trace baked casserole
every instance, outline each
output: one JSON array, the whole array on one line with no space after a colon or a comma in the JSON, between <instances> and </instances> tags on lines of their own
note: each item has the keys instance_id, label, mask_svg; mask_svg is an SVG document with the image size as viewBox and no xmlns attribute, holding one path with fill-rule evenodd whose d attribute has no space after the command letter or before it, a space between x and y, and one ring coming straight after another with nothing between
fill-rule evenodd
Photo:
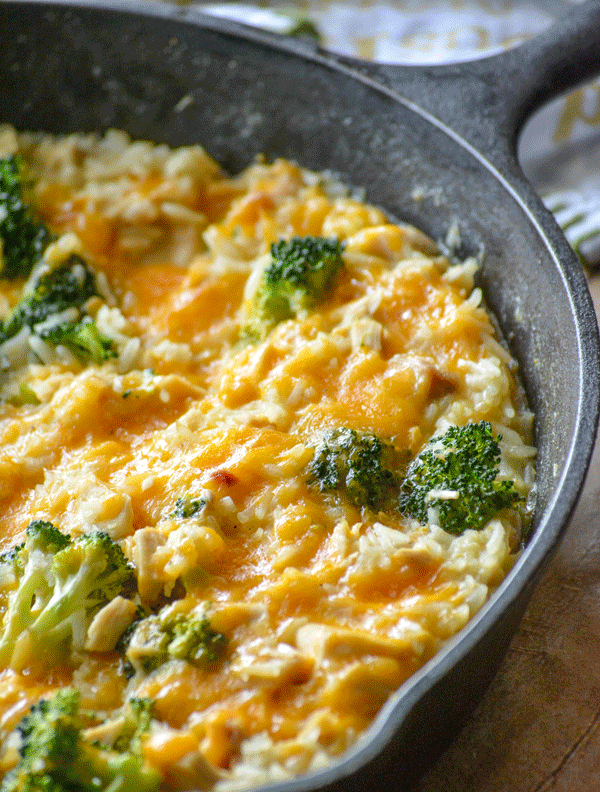
<instances>
[{"instance_id":1,"label":"baked casserole","mask_svg":"<svg viewBox=\"0 0 600 792\"><path fill-rule=\"evenodd\" d=\"M312 173L287 160L257 161L231 178L198 145L179 149L131 139L123 132L60 137L26 134L4 126L0 131L3 185L0 191L0 233L2 237L0 364L1 615L0 686L1 790L240 790L321 769L356 743L386 701L480 610L516 559L528 526L534 475L532 421L512 360L476 287L477 259L458 260L414 227L398 224L327 174ZM27 240L18 236L18 223L28 224Z\"/></svg>"}]
</instances>

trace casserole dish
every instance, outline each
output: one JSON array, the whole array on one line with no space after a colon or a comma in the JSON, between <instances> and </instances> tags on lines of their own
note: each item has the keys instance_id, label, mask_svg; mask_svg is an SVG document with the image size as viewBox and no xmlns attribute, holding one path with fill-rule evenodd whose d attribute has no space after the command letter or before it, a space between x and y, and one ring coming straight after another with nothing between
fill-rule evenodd
<instances>
[{"instance_id":1,"label":"casserole dish","mask_svg":"<svg viewBox=\"0 0 600 792\"><path fill-rule=\"evenodd\" d=\"M123 128L133 135L179 145L200 140L230 170L236 171L258 152L300 159L306 167L332 170L350 185L367 187L367 197L392 215L413 222L439 240L458 221L463 254L486 252L480 282L522 369L522 378L537 419L538 499L533 532L526 550L491 601L459 636L392 697L362 741L346 757L323 772L278 785L278 789L357 789L368 783L398 788L393 768L401 766L406 780L441 744L440 734L450 735L489 680L501 658L544 563L559 538L579 493L593 444L598 405L598 351L594 315L581 272L552 221L518 173L513 154L516 131L525 116L548 90L562 88L600 68L596 45L600 23L597 3L584 5L562 28L560 47L553 32L509 54L457 68L394 69L342 61L293 43L276 43L269 37L175 9L7 2L0 6L0 23L5 36L1 57L4 79L0 94L1 119L22 129L60 132ZM537 79L516 79L535 62L545 65ZM565 68L561 56L567 45L577 68ZM465 117L454 117L458 102L468 107Z\"/></svg>"}]
</instances>

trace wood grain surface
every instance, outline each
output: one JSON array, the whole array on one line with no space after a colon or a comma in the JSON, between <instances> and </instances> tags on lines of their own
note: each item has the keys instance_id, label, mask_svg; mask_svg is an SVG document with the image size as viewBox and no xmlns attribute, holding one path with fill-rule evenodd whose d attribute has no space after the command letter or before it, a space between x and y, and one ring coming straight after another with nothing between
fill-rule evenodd
<instances>
[{"instance_id":1,"label":"wood grain surface","mask_svg":"<svg viewBox=\"0 0 600 792\"><path fill-rule=\"evenodd\" d=\"M415 787L413 792L600 792L600 446L598 442L582 496L562 542L535 592L520 628L499 671L474 714L449 749ZM589 280L597 312L600 307L600 275Z\"/></svg>"}]
</instances>

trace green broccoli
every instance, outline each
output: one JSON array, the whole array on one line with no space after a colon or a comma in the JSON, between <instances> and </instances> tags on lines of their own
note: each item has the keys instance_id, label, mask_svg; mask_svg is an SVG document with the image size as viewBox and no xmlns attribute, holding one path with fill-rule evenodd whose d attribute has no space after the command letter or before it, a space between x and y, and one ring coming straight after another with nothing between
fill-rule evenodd
<instances>
[{"instance_id":1,"label":"green broccoli","mask_svg":"<svg viewBox=\"0 0 600 792\"><path fill-rule=\"evenodd\" d=\"M92 319L86 315L83 306L92 296L98 296L95 276L80 257L73 254L67 261L56 268L37 277L34 273L25 288L22 298L0 326L0 343L12 338L25 326L29 327L43 339L54 345L63 345L84 361L100 362L115 356L111 341L100 333ZM47 325L47 319L73 308L78 315L75 319Z\"/></svg>"},{"instance_id":2,"label":"green broccoli","mask_svg":"<svg viewBox=\"0 0 600 792\"><path fill-rule=\"evenodd\" d=\"M111 741L109 747L121 752L126 750L140 752L143 735L149 732L153 718L154 706L154 701L149 698L134 697L128 700L120 717L121 722L120 727Z\"/></svg>"},{"instance_id":3,"label":"green broccoli","mask_svg":"<svg viewBox=\"0 0 600 792\"><path fill-rule=\"evenodd\" d=\"M135 726L131 739L125 741L125 747L117 749L86 737L85 716L81 713L79 693L73 689L64 689L37 703L18 726L20 760L17 766L6 775L0 787L0 792L152 792L160 788L160 774L144 760L141 751L141 734L150 727L149 707L133 705L122 719L131 727ZM119 728L115 731L120 738Z\"/></svg>"},{"instance_id":4,"label":"green broccoli","mask_svg":"<svg viewBox=\"0 0 600 792\"><path fill-rule=\"evenodd\" d=\"M338 428L326 432L315 450L313 458L309 465L310 478L309 482L318 484L322 492L330 490L342 492L351 503L358 508L365 507L375 509L392 502L392 498L398 491L400 480L398 471L401 467L398 453L390 443L385 442L370 432L361 432L346 428Z\"/></svg>"},{"instance_id":5,"label":"green broccoli","mask_svg":"<svg viewBox=\"0 0 600 792\"><path fill-rule=\"evenodd\" d=\"M70 688L56 692L51 699L40 700L21 721L17 727L20 760L17 766L5 776L0 787L0 792L57 792L69 789L64 782L65 769L76 760L78 752L78 741L81 728L77 714L79 703L79 694Z\"/></svg>"},{"instance_id":6,"label":"green broccoli","mask_svg":"<svg viewBox=\"0 0 600 792\"><path fill-rule=\"evenodd\" d=\"M304 237L294 237L289 241L280 241L271 245L271 262L265 271L253 302L251 319L242 331L243 337L251 341L259 341L265 338L274 326L280 322L295 317L304 318L325 299L343 265L342 255L343 245L336 238Z\"/></svg>"},{"instance_id":7,"label":"green broccoli","mask_svg":"<svg viewBox=\"0 0 600 792\"><path fill-rule=\"evenodd\" d=\"M133 635L141 621L149 617L150 612L140 605L137 609L135 618L120 637L115 647L116 651L123 656L122 670L125 677L128 681L135 675L136 671L126 654Z\"/></svg>"},{"instance_id":8,"label":"green broccoli","mask_svg":"<svg viewBox=\"0 0 600 792\"><path fill-rule=\"evenodd\" d=\"M41 331L40 337L56 346L61 345L65 347L80 359L95 362L100 362L117 356L111 340L102 334L98 329L96 324L91 318L86 316L80 322L64 322Z\"/></svg>"},{"instance_id":9,"label":"green broccoli","mask_svg":"<svg viewBox=\"0 0 600 792\"><path fill-rule=\"evenodd\" d=\"M206 615L175 613L171 607L167 606L157 614L153 614L137 622L128 637L128 643L125 650L127 662L134 673L147 674L170 660L184 660L193 664L201 665L214 662L220 658L226 648L228 641L225 635L213 629Z\"/></svg>"},{"instance_id":10,"label":"green broccoli","mask_svg":"<svg viewBox=\"0 0 600 792\"><path fill-rule=\"evenodd\" d=\"M180 519L188 519L200 513L206 505L206 500L203 498L194 499L188 496L184 497L181 497L176 500L174 509L171 516Z\"/></svg>"},{"instance_id":11,"label":"green broccoli","mask_svg":"<svg viewBox=\"0 0 600 792\"><path fill-rule=\"evenodd\" d=\"M96 613L117 595L129 596L135 589L134 567L127 561L119 546L105 533L95 532L71 539L47 521L33 521L27 528L25 541L0 557L0 595L4 601L0 643L0 665L21 669L26 667L53 664L63 660L70 647L79 649L83 647L89 626Z\"/></svg>"},{"instance_id":12,"label":"green broccoli","mask_svg":"<svg viewBox=\"0 0 600 792\"><path fill-rule=\"evenodd\" d=\"M20 156L10 156L0 160L0 275L9 279L28 277L36 263L40 260L46 247L52 239L52 235L45 225L35 217L29 205L23 198L23 165Z\"/></svg>"},{"instance_id":13,"label":"green broccoli","mask_svg":"<svg viewBox=\"0 0 600 792\"><path fill-rule=\"evenodd\" d=\"M443 436L433 438L410 464L401 488L400 509L403 514L418 520L422 525L432 521L451 534L460 534L467 529L480 529L499 512L514 505L522 499L511 480L497 480L500 457L499 435L494 439L491 424L486 420L461 427L451 426Z\"/></svg>"}]
</instances>

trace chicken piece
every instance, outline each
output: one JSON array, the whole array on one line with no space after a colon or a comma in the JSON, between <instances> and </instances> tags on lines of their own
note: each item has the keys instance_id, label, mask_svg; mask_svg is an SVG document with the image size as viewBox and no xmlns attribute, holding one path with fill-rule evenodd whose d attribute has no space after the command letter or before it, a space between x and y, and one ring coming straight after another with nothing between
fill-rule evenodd
<instances>
[{"instance_id":1,"label":"chicken piece","mask_svg":"<svg viewBox=\"0 0 600 792\"><path fill-rule=\"evenodd\" d=\"M262 646L256 654L243 654L236 663L231 664L231 673L238 675L245 681L249 681L267 684L276 684L277 688L290 684L296 684L306 681L311 675L313 664L313 660L287 644L281 643L276 646Z\"/></svg>"},{"instance_id":2,"label":"chicken piece","mask_svg":"<svg viewBox=\"0 0 600 792\"><path fill-rule=\"evenodd\" d=\"M117 596L101 609L94 617L88 629L86 641L84 647L87 651L102 652L113 651L119 639L136 617L137 609L136 605L130 600Z\"/></svg>"},{"instance_id":3,"label":"chicken piece","mask_svg":"<svg viewBox=\"0 0 600 792\"><path fill-rule=\"evenodd\" d=\"M137 569L138 589L140 596L143 601L151 603L156 601L162 592L164 584L162 577L154 565L154 555L157 549L166 543L166 538L162 533L152 528L138 529L134 536L133 561Z\"/></svg>"}]
</instances>

